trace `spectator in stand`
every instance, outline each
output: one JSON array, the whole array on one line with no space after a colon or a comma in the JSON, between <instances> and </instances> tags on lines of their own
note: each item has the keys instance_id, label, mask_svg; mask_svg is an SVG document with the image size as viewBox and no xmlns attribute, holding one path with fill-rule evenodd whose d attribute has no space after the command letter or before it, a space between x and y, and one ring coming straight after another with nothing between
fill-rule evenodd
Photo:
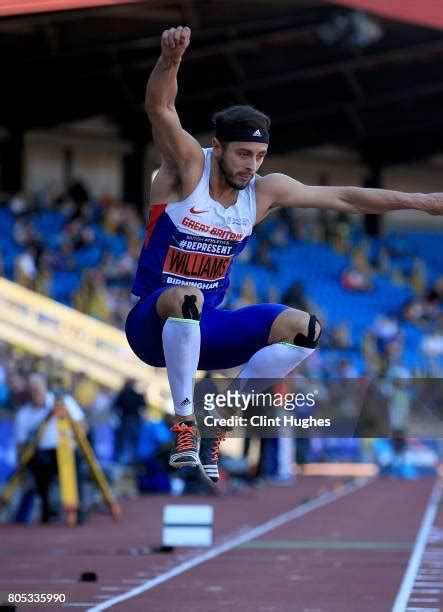
<instances>
[{"instance_id":1,"label":"spectator in stand","mask_svg":"<svg viewBox=\"0 0 443 612\"><path fill-rule=\"evenodd\" d=\"M418 325L422 324L423 319L425 310L424 305L423 298L417 298L407 302L403 307L401 314L402 319Z\"/></svg>"},{"instance_id":2,"label":"spectator in stand","mask_svg":"<svg viewBox=\"0 0 443 612\"><path fill-rule=\"evenodd\" d=\"M142 394L135 390L135 380L127 379L114 401L114 409L120 421L119 427L117 431L116 448L116 460L120 463L127 465L135 464L137 458L137 448L140 430L142 413L146 407L145 399Z\"/></svg>"},{"instance_id":3,"label":"spectator in stand","mask_svg":"<svg viewBox=\"0 0 443 612\"><path fill-rule=\"evenodd\" d=\"M34 289L39 293L46 296L49 296L52 288L53 278L52 272L50 266L42 262L40 266L36 280Z\"/></svg>"},{"instance_id":4,"label":"spectator in stand","mask_svg":"<svg viewBox=\"0 0 443 612\"><path fill-rule=\"evenodd\" d=\"M64 236L59 249L54 253L45 253L44 255L45 259L54 269L59 270L67 270L74 269L75 267L74 251L73 246L71 240Z\"/></svg>"},{"instance_id":5,"label":"spectator in stand","mask_svg":"<svg viewBox=\"0 0 443 612\"><path fill-rule=\"evenodd\" d=\"M86 227L81 217L76 217L67 224L64 229L64 235L76 252L92 245L95 240L95 234L92 228Z\"/></svg>"},{"instance_id":6,"label":"spectator in stand","mask_svg":"<svg viewBox=\"0 0 443 612\"><path fill-rule=\"evenodd\" d=\"M239 308L250 305L256 302L257 298L256 293L256 289L254 280L252 276L247 276L243 281L241 293L238 299L231 305L235 308Z\"/></svg>"},{"instance_id":7,"label":"spectator in stand","mask_svg":"<svg viewBox=\"0 0 443 612\"><path fill-rule=\"evenodd\" d=\"M138 485L140 492L170 493L171 487L168 472L170 471L169 462L169 456L173 441L173 437L170 428L170 424L162 419L152 418L148 409L148 417L142 420L139 434L137 450L137 456L139 463L139 467L137 475Z\"/></svg>"},{"instance_id":8,"label":"spectator in stand","mask_svg":"<svg viewBox=\"0 0 443 612\"><path fill-rule=\"evenodd\" d=\"M26 376L24 372L17 368L14 367L9 369L7 380L7 384L9 392L8 396L7 405L11 412L15 412L17 410L28 401L29 395Z\"/></svg>"},{"instance_id":9,"label":"spectator in stand","mask_svg":"<svg viewBox=\"0 0 443 612\"><path fill-rule=\"evenodd\" d=\"M270 234L269 239L270 243L273 247L282 248L286 247L291 237L290 230L290 226L292 218L289 214L287 209L280 208L277 213L274 226Z\"/></svg>"},{"instance_id":10,"label":"spectator in stand","mask_svg":"<svg viewBox=\"0 0 443 612\"><path fill-rule=\"evenodd\" d=\"M387 383L383 386L382 391L387 398L389 421L391 429L391 443L394 454L394 463L401 461L406 447L406 439L410 426L411 398L410 380L411 376L409 371L402 366L394 366L389 369Z\"/></svg>"},{"instance_id":11,"label":"spectator in stand","mask_svg":"<svg viewBox=\"0 0 443 612\"><path fill-rule=\"evenodd\" d=\"M433 287L426 292L421 296L410 301L402 308L402 318L410 322L418 325L422 327L429 322L436 321L443 313L443 300L440 292L443 291L443 278L437 280Z\"/></svg>"},{"instance_id":12,"label":"spectator in stand","mask_svg":"<svg viewBox=\"0 0 443 612\"><path fill-rule=\"evenodd\" d=\"M256 254L255 263L256 263L262 266L266 269L272 272L277 272L276 267L271 257L270 250L270 244L268 240L264 239L259 242Z\"/></svg>"},{"instance_id":13,"label":"spectator in stand","mask_svg":"<svg viewBox=\"0 0 443 612\"><path fill-rule=\"evenodd\" d=\"M38 193L36 197L36 205L38 209L43 210L55 210L58 205L63 199L63 191L60 185L55 181L53 181Z\"/></svg>"},{"instance_id":14,"label":"spectator in stand","mask_svg":"<svg viewBox=\"0 0 443 612\"><path fill-rule=\"evenodd\" d=\"M372 282L369 275L356 268L347 268L342 274L341 279L341 283L344 288L353 291L360 291L367 292L372 291L373 287Z\"/></svg>"},{"instance_id":15,"label":"spectator in stand","mask_svg":"<svg viewBox=\"0 0 443 612\"><path fill-rule=\"evenodd\" d=\"M127 295L127 287L114 287L109 290L109 322L116 327L123 328L128 314L132 306L132 304L128 302Z\"/></svg>"},{"instance_id":16,"label":"spectator in stand","mask_svg":"<svg viewBox=\"0 0 443 612\"><path fill-rule=\"evenodd\" d=\"M428 369L428 376L438 378L443 375L443 317L440 318L437 326L431 329L431 331L424 336L421 345L421 349L427 359Z\"/></svg>"},{"instance_id":17,"label":"spectator in stand","mask_svg":"<svg viewBox=\"0 0 443 612\"><path fill-rule=\"evenodd\" d=\"M105 386L100 384L87 414L88 422L92 425L105 422L111 425L113 429L117 426L118 420L113 409L115 394L112 390Z\"/></svg>"},{"instance_id":18,"label":"spectator in stand","mask_svg":"<svg viewBox=\"0 0 443 612\"><path fill-rule=\"evenodd\" d=\"M125 210L126 221L124 225L124 231L128 246L130 256L134 259L135 265L137 264L140 248L140 237L143 235L144 225L140 217L140 215L135 206L127 204Z\"/></svg>"},{"instance_id":19,"label":"spectator in stand","mask_svg":"<svg viewBox=\"0 0 443 612\"><path fill-rule=\"evenodd\" d=\"M443 303L439 294L436 289L432 288L431 290L426 293L424 300L424 318L428 321L436 321L443 313Z\"/></svg>"},{"instance_id":20,"label":"spectator in stand","mask_svg":"<svg viewBox=\"0 0 443 612\"><path fill-rule=\"evenodd\" d=\"M295 281L283 295L282 300L288 307L294 308L307 311L311 311L312 306L307 299L305 295L303 282L299 281Z\"/></svg>"},{"instance_id":21,"label":"spectator in stand","mask_svg":"<svg viewBox=\"0 0 443 612\"><path fill-rule=\"evenodd\" d=\"M35 245L39 244L41 240L39 236L33 227L30 221L24 218L20 218L15 221L13 232L13 238L17 245L21 246L25 248L29 246Z\"/></svg>"},{"instance_id":22,"label":"spectator in stand","mask_svg":"<svg viewBox=\"0 0 443 612\"><path fill-rule=\"evenodd\" d=\"M34 202L18 194L11 199L8 206L14 217L12 237L15 244L25 251L16 257L13 273L16 280L26 286L51 297L55 294L60 295L59 288L66 278L57 272L78 272L78 278L85 277L80 291L74 281L71 295L73 306L83 312L120 327L133 304L130 298L128 289L132 282L140 246L139 241L144 229L139 214L133 205L120 203L105 195L98 203L91 202L87 189L79 179L75 179L65 194L56 182L50 184L36 196ZM128 245L127 251L105 257L103 267L101 259L108 248L110 235L121 235ZM100 269L94 270L97 264L106 272L104 280L100 276ZM55 215L54 232L51 231L51 214ZM101 226L108 231L108 236L96 227ZM87 265L88 256L94 262ZM124 298L120 288L126 289ZM70 283L75 276L69 276Z\"/></svg>"},{"instance_id":23,"label":"spectator in stand","mask_svg":"<svg viewBox=\"0 0 443 612\"><path fill-rule=\"evenodd\" d=\"M127 252L117 259L109 250L106 250L101 261L100 267L105 277L107 283L114 285L118 284L121 285L127 285L131 282L136 269L136 260Z\"/></svg>"},{"instance_id":24,"label":"spectator in stand","mask_svg":"<svg viewBox=\"0 0 443 612\"><path fill-rule=\"evenodd\" d=\"M336 216L334 220L334 245L337 250L343 252L347 250L350 246L351 224L350 215L344 212L339 212Z\"/></svg>"},{"instance_id":25,"label":"spectator in stand","mask_svg":"<svg viewBox=\"0 0 443 612\"><path fill-rule=\"evenodd\" d=\"M6 363L9 357L9 348L5 343L0 342L0 411L3 407L7 408L9 397L9 389L8 385L7 376L8 372Z\"/></svg>"},{"instance_id":26,"label":"spectator in stand","mask_svg":"<svg viewBox=\"0 0 443 612\"><path fill-rule=\"evenodd\" d=\"M353 363L346 359L342 359L338 362L337 369L337 378L349 379L358 378L359 374Z\"/></svg>"},{"instance_id":27,"label":"spectator in stand","mask_svg":"<svg viewBox=\"0 0 443 612\"><path fill-rule=\"evenodd\" d=\"M80 213L81 208L87 205L90 198L88 191L84 184L80 179L76 178L71 181L68 190L68 195L71 201L73 201L78 208Z\"/></svg>"},{"instance_id":28,"label":"spectator in stand","mask_svg":"<svg viewBox=\"0 0 443 612\"><path fill-rule=\"evenodd\" d=\"M15 273L18 284L30 289L34 289L36 281L37 275L36 255L36 251L34 247L28 246L25 251L25 252L17 256L15 262Z\"/></svg>"},{"instance_id":29,"label":"spectator in stand","mask_svg":"<svg viewBox=\"0 0 443 612\"><path fill-rule=\"evenodd\" d=\"M330 335L330 343L332 348L345 349L352 347L352 340L351 331L347 322L342 321L332 328Z\"/></svg>"},{"instance_id":30,"label":"spectator in stand","mask_svg":"<svg viewBox=\"0 0 443 612\"><path fill-rule=\"evenodd\" d=\"M98 385L82 372L80 372L74 376L72 387L75 400L88 412L95 401L98 391Z\"/></svg>"},{"instance_id":31,"label":"spectator in stand","mask_svg":"<svg viewBox=\"0 0 443 612\"><path fill-rule=\"evenodd\" d=\"M400 330L397 318L393 315L381 315L376 320L372 328L372 333L376 342L377 351L382 354L386 354L390 344L398 340L400 336Z\"/></svg>"},{"instance_id":32,"label":"spectator in stand","mask_svg":"<svg viewBox=\"0 0 443 612\"><path fill-rule=\"evenodd\" d=\"M372 327L364 339L362 346L363 353L368 363L369 371L376 375L384 375L389 367L393 362L397 363L402 349L402 335L400 329L399 322L396 316L391 315L380 315L376 320Z\"/></svg>"},{"instance_id":33,"label":"spectator in stand","mask_svg":"<svg viewBox=\"0 0 443 612\"><path fill-rule=\"evenodd\" d=\"M85 273L86 286L87 292L85 296L85 312L91 316L105 322L110 322L110 296L109 291L106 285L103 273L98 268Z\"/></svg>"},{"instance_id":34,"label":"spectator in stand","mask_svg":"<svg viewBox=\"0 0 443 612\"><path fill-rule=\"evenodd\" d=\"M21 192L14 195L9 202L9 208L17 220L20 217L26 216L30 211L30 206L28 201L22 192Z\"/></svg>"},{"instance_id":35,"label":"spectator in stand","mask_svg":"<svg viewBox=\"0 0 443 612\"><path fill-rule=\"evenodd\" d=\"M352 265L343 272L341 276L341 283L344 288L353 291L363 291L368 292L373 290L372 277L372 272L371 267L368 261L367 254L363 248L359 248L354 250L352 258Z\"/></svg>"},{"instance_id":36,"label":"spectator in stand","mask_svg":"<svg viewBox=\"0 0 443 612\"><path fill-rule=\"evenodd\" d=\"M442 306L443 304L443 276L442 274L435 282L431 290L432 292L438 296L439 301Z\"/></svg>"},{"instance_id":37,"label":"spectator in stand","mask_svg":"<svg viewBox=\"0 0 443 612\"><path fill-rule=\"evenodd\" d=\"M126 215L125 207L114 199L108 198L106 207L104 209L104 226L107 233L113 235L119 234L124 235L125 231Z\"/></svg>"},{"instance_id":38,"label":"spectator in stand","mask_svg":"<svg viewBox=\"0 0 443 612\"><path fill-rule=\"evenodd\" d=\"M105 284L103 275L97 269L94 273L94 288L87 312L89 315L102 321L109 323L111 319L111 300L109 291Z\"/></svg>"}]
</instances>

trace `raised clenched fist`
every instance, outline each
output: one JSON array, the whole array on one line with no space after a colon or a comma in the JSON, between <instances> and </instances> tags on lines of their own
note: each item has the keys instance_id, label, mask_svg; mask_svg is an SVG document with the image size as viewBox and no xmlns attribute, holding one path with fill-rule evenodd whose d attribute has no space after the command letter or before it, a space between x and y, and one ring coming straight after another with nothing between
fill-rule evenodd
<instances>
[{"instance_id":1,"label":"raised clenched fist","mask_svg":"<svg viewBox=\"0 0 443 612\"><path fill-rule=\"evenodd\" d=\"M191 32L189 27L178 26L178 27L169 29L164 31L161 38L161 44L162 56L165 60L176 61L180 59L184 53L190 42Z\"/></svg>"}]
</instances>

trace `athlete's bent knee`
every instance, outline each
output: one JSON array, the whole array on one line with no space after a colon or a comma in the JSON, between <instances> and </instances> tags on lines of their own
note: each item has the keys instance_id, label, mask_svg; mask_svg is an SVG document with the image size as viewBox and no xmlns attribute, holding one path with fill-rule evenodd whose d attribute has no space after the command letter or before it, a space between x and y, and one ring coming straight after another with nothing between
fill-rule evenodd
<instances>
[{"instance_id":1,"label":"athlete's bent knee","mask_svg":"<svg viewBox=\"0 0 443 612\"><path fill-rule=\"evenodd\" d=\"M197 302L197 296L194 294L185 294L183 300L181 308L183 317L189 319L196 320L200 320L201 314L198 307Z\"/></svg>"},{"instance_id":2,"label":"athlete's bent knee","mask_svg":"<svg viewBox=\"0 0 443 612\"><path fill-rule=\"evenodd\" d=\"M164 292L157 301L157 313L163 319L170 317L181 317L196 320L200 320L204 299L203 293L195 287L190 286L188 287L172 288Z\"/></svg>"},{"instance_id":3,"label":"athlete's bent knee","mask_svg":"<svg viewBox=\"0 0 443 612\"><path fill-rule=\"evenodd\" d=\"M315 314L311 314L308 325L308 331L306 335L302 333L298 333L294 338L294 344L301 347L310 348L315 349L318 345L322 330L320 323Z\"/></svg>"}]
</instances>

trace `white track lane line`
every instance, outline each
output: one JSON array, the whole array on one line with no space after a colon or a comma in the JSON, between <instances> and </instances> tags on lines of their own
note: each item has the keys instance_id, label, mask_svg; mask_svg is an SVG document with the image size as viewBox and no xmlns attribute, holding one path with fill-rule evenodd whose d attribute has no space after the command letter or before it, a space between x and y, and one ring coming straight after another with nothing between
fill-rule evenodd
<instances>
[{"instance_id":1,"label":"white track lane line","mask_svg":"<svg viewBox=\"0 0 443 612\"><path fill-rule=\"evenodd\" d=\"M112 598L88 610L88 612L99 612L119 603L123 602L155 587L160 584L177 576L196 566L213 559L224 553L233 549L246 542L259 537L310 512L352 493L368 485L374 479L367 479L348 486L337 492L328 492L311 501L299 506L241 534L232 538L206 552L199 555L152 579L145 582L121 595Z\"/></svg>"},{"instance_id":2,"label":"white track lane line","mask_svg":"<svg viewBox=\"0 0 443 612\"><path fill-rule=\"evenodd\" d=\"M431 528L435 519L442 493L439 483L436 483L434 487L423 517L409 562L391 612L405 612L422 558L424 552Z\"/></svg>"}]
</instances>

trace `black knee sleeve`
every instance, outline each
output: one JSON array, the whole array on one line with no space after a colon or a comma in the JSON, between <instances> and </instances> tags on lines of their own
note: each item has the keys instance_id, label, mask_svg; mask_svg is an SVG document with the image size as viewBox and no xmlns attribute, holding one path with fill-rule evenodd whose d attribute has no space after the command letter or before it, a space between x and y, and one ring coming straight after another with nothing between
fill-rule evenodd
<instances>
[{"instance_id":1,"label":"black knee sleeve","mask_svg":"<svg viewBox=\"0 0 443 612\"><path fill-rule=\"evenodd\" d=\"M309 348L313 349L317 347L321 334L321 328L320 323L315 315L311 314L308 326L308 334L306 335L299 333L295 336L294 340L294 344L301 347ZM318 323L320 327L320 331L317 338L315 338L316 332L316 323Z\"/></svg>"},{"instance_id":2,"label":"black knee sleeve","mask_svg":"<svg viewBox=\"0 0 443 612\"><path fill-rule=\"evenodd\" d=\"M190 294L192 295L185 295L182 306L182 313L184 318L196 320L200 320L200 314L196 305L197 300L197 296Z\"/></svg>"}]
</instances>

